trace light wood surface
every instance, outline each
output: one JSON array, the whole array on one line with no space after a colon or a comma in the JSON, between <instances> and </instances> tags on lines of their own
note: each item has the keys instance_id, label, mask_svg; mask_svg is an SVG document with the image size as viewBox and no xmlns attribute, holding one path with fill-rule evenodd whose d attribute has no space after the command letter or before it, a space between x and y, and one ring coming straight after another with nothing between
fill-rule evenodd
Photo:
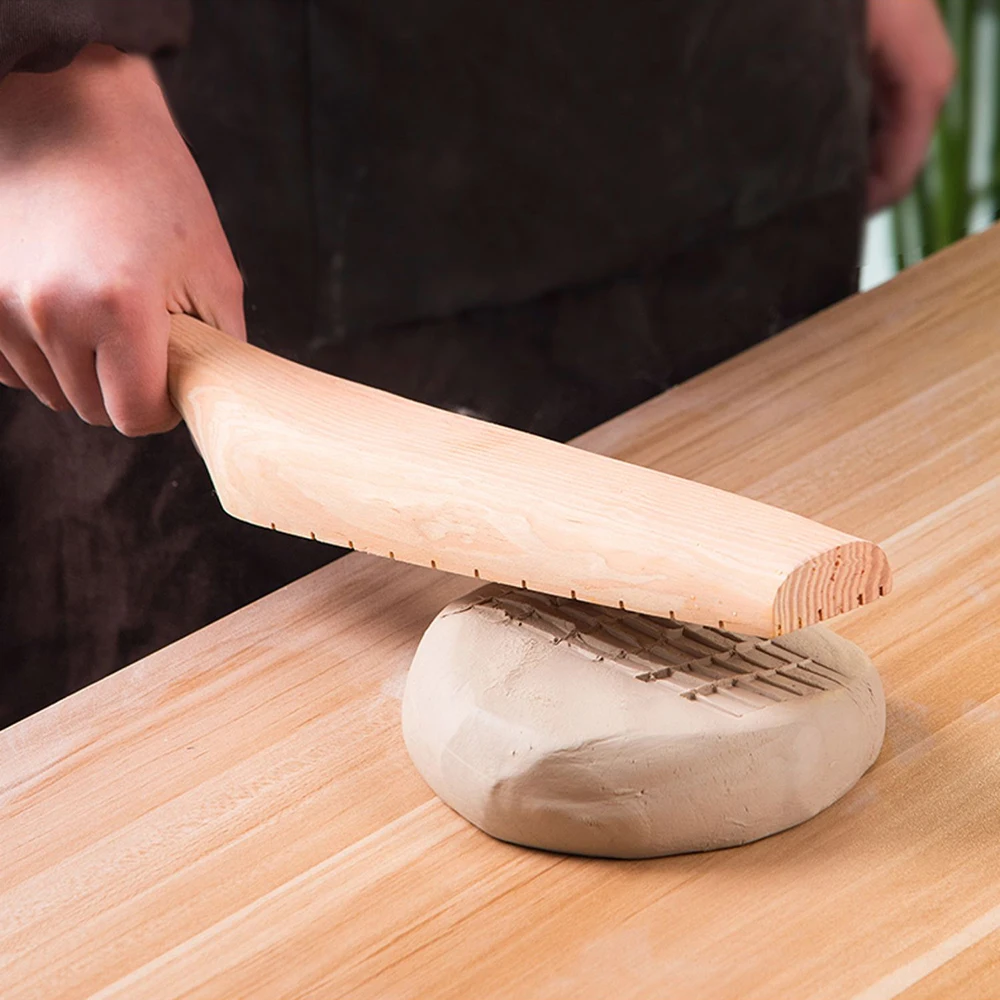
<instances>
[{"instance_id":1,"label":"light wood surface","mask_svg":"<svg viewBox=\"0 0 1000 1000\"><path fill-rule=\"evenodd\" d=\"M262 526L432 568L612 606L770 636L834 617L889 593L892 578L883 552L871 543L753 499L419 403L312 370L232 339L188 316L172 317L170 391L203 455L224 508L234 516Z\"/></svg>"},{"instance_id":2,"label":"light wood surface","mask_svg":"<svg viewBox=\"0 0 1000 1000\"><path fill-rule=\"evenodd\" d=\"M583 445L784 506L883 543L897 575L894 594L833 624L873 656L887 688L888 729L881 758L853 791L814 821L741 849L643 862L603 862L534 852L491 841L435 800L410 766L400 736L399 701L407 664L424 626L447 601L469 588L466 580L366 556L350 556L0 734L0 992L6 1000L74 998L573 998L981 998L1000 994L1000 354L1000 232L964 244L586 435Z\"/></svg>"}]
</instances>

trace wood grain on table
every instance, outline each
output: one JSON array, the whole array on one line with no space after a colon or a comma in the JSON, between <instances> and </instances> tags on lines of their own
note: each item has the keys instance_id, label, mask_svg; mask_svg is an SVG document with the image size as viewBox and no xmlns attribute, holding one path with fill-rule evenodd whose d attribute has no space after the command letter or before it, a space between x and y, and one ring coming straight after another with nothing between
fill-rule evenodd
<instances>
[{"instance_id":1,"label":"wood grain on table","mask_svg":"<svg viewBox=\"0 0 1000 1000\"><path fill-rule=\"evenodd\" d=\"M1000 995L1000 231L965 242L591 432L581 445L781 505L883 544L895 569L895 593L834 622L835 629L866 648L881 671L888 698L888 736L879 762L840 803L796 829L742 848L642 862L597 861L535 852L492 841L435 799L410 765L400 736L399 703L409 657L431 617L471 581L354 554L0 733L0 996L31 998L467 997L560 998L988 997Z\"/></svg>"}]
</instances>

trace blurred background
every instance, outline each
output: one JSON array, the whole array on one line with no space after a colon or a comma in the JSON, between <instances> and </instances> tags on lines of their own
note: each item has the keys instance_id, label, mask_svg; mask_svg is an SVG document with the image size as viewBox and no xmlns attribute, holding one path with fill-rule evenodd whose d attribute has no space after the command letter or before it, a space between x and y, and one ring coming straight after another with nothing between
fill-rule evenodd
<instances>
[{"instance_id":1,"label":"blurred background","mask_svg":"<svg viewBox=\"0 0 1000 1000\"><path fill-rule=\"evenodd\" d=\"M913 193L900 204L877 215L869 222L861 276L862 289L876 287L904 268L969 233L985 229L998 218L1000 169L1000 15L1000 0L938 0L959 60L959 76L939 121L927 164Z\"/></svg>"}]
</instances>

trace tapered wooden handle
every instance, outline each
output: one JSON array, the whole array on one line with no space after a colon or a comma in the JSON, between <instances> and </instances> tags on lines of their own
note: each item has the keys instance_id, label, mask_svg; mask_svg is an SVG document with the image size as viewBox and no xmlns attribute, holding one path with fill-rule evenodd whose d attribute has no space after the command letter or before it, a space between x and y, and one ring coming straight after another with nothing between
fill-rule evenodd
<instances>
[{"instance_id":1,"label":"tapered wooden handle","mask_svg":"<svg viewBox=\"0 0 1000 1000\"><path fill-rule=\"evenodd\" d=\"M415 402L309 369L235 340L191 318L177 315L172 322L169 389L208 467L223 507L233 516L261 526L443 570L598 603L764 635L778 634L828 618L879 597L890 589L889 565L880 547L777 508L724 491Z\"/></svg>"}]
</instances>

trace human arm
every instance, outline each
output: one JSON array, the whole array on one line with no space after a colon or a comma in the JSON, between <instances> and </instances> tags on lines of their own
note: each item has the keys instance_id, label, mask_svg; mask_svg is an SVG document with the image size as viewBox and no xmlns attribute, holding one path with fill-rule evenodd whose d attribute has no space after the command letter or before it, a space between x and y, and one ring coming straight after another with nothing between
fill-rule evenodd
<instances>
[{"instance_id":1,"label":"human arm","mask_svg":"<svg viewBox=\"0 0 1000 1000\"><path fill-rule=\"evenodd\" d=\"M136 435L167 429L178 421L165 389L169 312L189 312L237 336L243 337L242 282L206 186L173 121L149 60L100 45L89 45L65 69L43 75L12 72L0 85L0 217L5 220L0 246L0 382L30 390L55 409L71 407L90 424L112 424L125 434Z\"/></svg>"},{"instance_id":2,"label":"human arm","mask_svg":"<svg viewBox=\"0 0 1000 1000\"><path fill-rule=\"evenodd\" d=\"M956 69L954 52L934 0L868 0L868 34L872 84L873 131L871 140L868 188L869 211L876 211L897 201L909 190L923 165L938 115L952 85Z\"/></svg>"}]
</instances>

